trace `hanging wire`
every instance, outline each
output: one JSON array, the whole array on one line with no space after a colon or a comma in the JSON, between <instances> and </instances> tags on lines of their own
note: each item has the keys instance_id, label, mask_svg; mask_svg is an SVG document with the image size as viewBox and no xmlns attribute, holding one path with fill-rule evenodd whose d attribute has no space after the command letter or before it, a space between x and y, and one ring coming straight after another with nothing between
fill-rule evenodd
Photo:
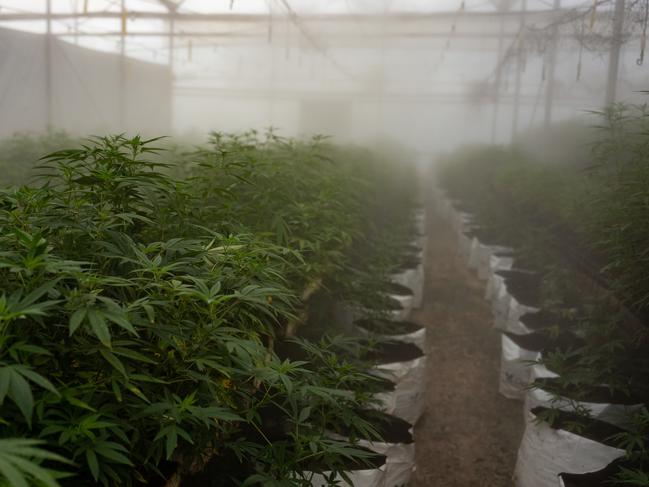
<instances>
[{"instance_id":1,"label":"hanging wire","mask_svg":"<svg viewBox=\"0 0 649 487\"><path fill-rule=\"evenodd\" d=\"M453 18L449 33L448 34L444 43L444 45L439 54L438 60L431 70L431 75L434 75L438 72L445 60L447 51L451 48L451 41L454 36L456 32L458 22L462 13L465 12L466 8L465 0L462 0Z\"/></svg>"},{"instance_id":2,"label":"hanging wire","mask_svg":"<svg viewBox=\"0 0 649 487\"><path fill-rule=\"evenodd\" d=\"M635 63L639 66L643 65L646 45L646 40L647 28L649 17L649 0L645 0L645 13L643 21L643 28L641 36L640 54Z\"/></svg>"}]
</instances>

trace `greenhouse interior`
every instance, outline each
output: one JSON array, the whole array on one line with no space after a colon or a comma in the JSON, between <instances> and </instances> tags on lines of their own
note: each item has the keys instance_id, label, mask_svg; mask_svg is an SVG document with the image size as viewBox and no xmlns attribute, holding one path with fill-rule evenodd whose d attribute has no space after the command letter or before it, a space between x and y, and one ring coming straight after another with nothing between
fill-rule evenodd
<instances>
[{"instance_id":1,"label":"greenhouse interior","mask_svg":"<svg viewBox=\"0 0 649 487\"><path fill-rule=\"evenodd\" d=\"M0 0L0 487L297 487L649 487L649 56L646 52L649 0Z\"/></svg>"}]
</instances>

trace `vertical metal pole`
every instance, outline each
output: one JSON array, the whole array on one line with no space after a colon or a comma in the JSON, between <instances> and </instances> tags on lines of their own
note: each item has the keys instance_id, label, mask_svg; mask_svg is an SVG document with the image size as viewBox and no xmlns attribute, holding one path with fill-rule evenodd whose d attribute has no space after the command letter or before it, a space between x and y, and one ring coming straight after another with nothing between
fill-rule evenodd
<instances>
[{"instance_id":1,"label":"vertical metal pole","mask_svg":"<svg viewBox=\"0 0 649 487\"><path fill-rule=\"evenodd\" d=\"M558 11L561 7L561 0L554 0L554 9L557 14L554 18L550 33L550 47L548 57L548 67L545 103L544 126L548 128L552 120L552 113L554 100L555 80L558 40L559 34L558 23Z\"/></svg>"},{"instance_id":2,"label":"vertical metal pole","mask_svg":"<svg viewBox=\"0 0 649 487\"><path fill-rule=\"evenodd\" d=\"M78 14L79 9L78 0L75 0L74 5L74 12L75 14L73 26L74 32L74 41L75 45L78 45L79 41L79 35L78 37L79 29L79 18Z\"/></svg>"},{"instance_id":3,"label":"vertical metal pole","mask_svg":"<svg viewBox=\"0 0 649 487\"><path fill-rule=\"evenodd\" d=\"M126 122L126 60L125 53L126 31L126 15L125 0L121 0L121 19L120 42L119 76L119 91L118 96L120 97L118 111L119 109L119 126L118 130L122 132L126 132L125 124Z\"/></svg>"},{"instance_id":4,"label":"vertical metal pole","mask_svg":"<svg viewBox=\"0 0 649 487\"><path fill-rule=\"evenodd\" d=\"M52 62L51 58L52 54L52 40L51 17L51 0L46 0L46 27L45 50L45 108L46 112L45 115L46 129L49 130L52 128L53 118L53 104L52 81Z\"/></svg>"},{"instance_id":5,"label":"vertical metal pole","mask_svg":"<svg viewBox=\"0 0 649 487\"><path fill-rule=\"evenodd\" d=\"M518 132L518 126L520 107L520 98L522 75L524 67L523 51L524 39L524 32L526 20L526 16L527 0L522 0L517 51L517 60L514 93L514 100L512 122L512 133L511 138L514 139Z\"/></svg>"},{"instance_id":6,"label":"vertical metal pole","mask_svg":"<svg viewBox=\"0 0 649 487\"><path fill-rule=\"evenodd\" d=\"M494 102L492 124L491 129L491 142L495 144L497 136L497 128L499 112L500 92L502 77L502 71L503 65L502 61L503 57L504 37L504 19L503 15L504 10L501 5L499 9L500 15L500 25L498 41L497 62L494 85Z\"/></svg>"},{"instance_id":7,"label":"vertical metal pole","mask_svg":"<svg viewBox=\"0 0 649 487\"><path fill-rule=\"evenodd\" d=\"M170 128L173 128L174 104L174 89L175 83L174 62L175 40L175 9L169 11L169 21L168 58L169 74L171 78L170 83L170 109L169 118Z\"/></svg>"},{"instance_id":8,"label":"vertical metal pole","mask_svg":"<svg viewBox=\"0 0 649 487\"><path fill-rule=\"evenodd\" d=\"M613 22L613 30L611 47L609 55L609 59L607 84L605 103L607 107L615 102L616 98L617 81L619 69L619 61L622 42L623 29L625 9L625 0L616 0L615 4Z\"/></svg>"}]
</instances>

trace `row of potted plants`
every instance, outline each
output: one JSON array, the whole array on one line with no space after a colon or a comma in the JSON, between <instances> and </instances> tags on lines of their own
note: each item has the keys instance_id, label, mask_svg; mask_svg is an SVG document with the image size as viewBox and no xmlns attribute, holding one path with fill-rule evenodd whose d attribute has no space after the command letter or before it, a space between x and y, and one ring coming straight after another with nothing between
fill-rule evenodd
<instances>
[{"instance_id":1,"label":"row of potted plants","mask_svg":"<svg viewBox=\"0 0 649 487\"><path fill-rule=\"evenodd\" d=\"M214 133L206 146L173 152L173 161L156 147L161 141L113 136L91 139L77 148L55 152L42 160L40 182L0 192L0 478L11 485L233 485L328 485L350 480L359 485L398 485L412 466L411 424L420 415L423 354L412 342L422 343L421 330L401 321L422 296L421 246L411 243L424 216L414 213L412 170L359 149L336 147L321 138L302 141L252 133L237 136ZM342 308L352 324L334 318Z\"/></svg>"},{"instance_id":2,"label":"row of potted plants","mask_svg":"<svg viewBox=\"0 0 649 487\"><path fill-rule=\"evenodd\" d=\"M441 172L436 197L437 207L458 233L458 252L486 283L485 298L491 301L495 327L501 334L502 346L500 392L508 398L524 400L525 432L520 446L514 477L519 487L598 485L649 485L647 410L648 348L642 301L635 299L645 293L639 280L631 295L624 295L631 278L645 264L639 252L632 258L632 247L642 246L641 233L632 227L642 226L641 214L601 213L606 208L633 204L642 198L638 193L626 194L630 182L646 168L646 157L639 148L647 133L637 132L646 120L629 118L617 124L620 107L613 107L605 116L611 124L597 140L594 156L600 166L585 172L583 168L542 165L529 160L520 152L495 148L479 149L461 154L458 166L447 165ZM602 240L603 229L593 223L604 225L611 234ZM635 231L635 241L619 240ZM617 256L623 252L628 257L624 266ZM634 190L647 196L647 190L636 186ZM559 184L539 187L558 180Z\"/></svg>"}]
</instances>

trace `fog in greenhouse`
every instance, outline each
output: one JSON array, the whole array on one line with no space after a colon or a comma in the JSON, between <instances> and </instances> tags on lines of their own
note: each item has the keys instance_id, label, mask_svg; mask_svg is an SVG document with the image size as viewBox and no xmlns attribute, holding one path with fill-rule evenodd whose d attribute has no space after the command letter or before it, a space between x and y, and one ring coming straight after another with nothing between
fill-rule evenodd
<instances>
[{"instance_id":1,"label":"fog in greenhouse","mask_svg":"<svg viewBox=\"0 0 649 487\"><path fill-rule=\"evenodd\" d=\"M0 0L0 487L146 486L151 487L334 487L568 487L649 486L649 78L647 48L649 0Z\"/></svg>"},{"instance_id":2,"label":"fog in greenhouse","mask_svg":"<svg viewBox=\"0 0 649 487\"><path fill-rule=\"evenodd\" d=\"M514 1L314 0L185 0L71 0L3 0L0 5L1 94L0 136L49 127L77 134L116 132L174 135L200 140L209 130L236 131L274 127L282 135L325 134L359 143L392 139L425 155L446 150L466 142L508 142L516 135L552 121L585 118L586 111L600 109L605 103L611 51L605 38L613 21L613 4L604 3L594 10L591 2L564 0L553 7L541 0ZM641 63L642 11L630 11L622 28L615 101L642 101L647 71Z\"/></svg>"}]
</instances>

